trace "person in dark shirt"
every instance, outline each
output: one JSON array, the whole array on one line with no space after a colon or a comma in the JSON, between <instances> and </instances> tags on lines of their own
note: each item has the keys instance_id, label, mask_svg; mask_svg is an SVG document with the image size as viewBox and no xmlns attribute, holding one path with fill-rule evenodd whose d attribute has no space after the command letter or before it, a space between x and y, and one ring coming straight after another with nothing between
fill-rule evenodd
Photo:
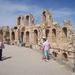
<instances>
[{"instance_id":1,"label":"person in dark shirt","mask_svg":"<svg viewBox=\"0 0 75 75\"><path fill-rule=\"evenodd\" d=\"M2 61L2 50L4 47L3 40L0 39L0 61Z\"/></svg>"}]
</instances>

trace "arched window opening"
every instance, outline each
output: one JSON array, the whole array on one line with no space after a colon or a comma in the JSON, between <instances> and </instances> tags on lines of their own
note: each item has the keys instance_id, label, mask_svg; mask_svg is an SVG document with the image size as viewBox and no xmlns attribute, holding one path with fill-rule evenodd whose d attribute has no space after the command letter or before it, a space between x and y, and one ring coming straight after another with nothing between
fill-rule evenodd
<instances>
[{"instance_id":1,"label":"arched window opening","mask_svg":"<svg viewBox=\"0 0 75 75\"><path fill-rule=\"evenodd\" d=\"M38 43L38 31L36 30L34 30L34 44L37 45Z\"/></svg>"},{"instance_id":2,"label":"arched window opening","mask_svg":"<svg viewBox=\"0 0 75 75\"><path fill-rule=\"evenodd\" d=\"M65 53L63 53L63 57L66 58L67 58L67 54Z\"/></svg>"},{"instance_id":3,"label":"arched window opening","mask_svg":"<svg viewBox=\"0 0 75 75\"><path fill-rule=\"evenodd\" d=\"M49 30L47 28L46 33L46 38L50 37L49 36Z\"/></svg>"},{"instance_id":4,"label":"arched window opening","mask_svg":"<svg viewBox=\"0 0 75 75\"><path fill-rule=\"evenodd\" d=\"M26 35L26 43L29 43L29 32L27 30Z\"/></svg>"},{"instance_id":5,"label":"arched window opening","mask_svg":"<svg viewBox=\"0 0 75 75\"><path fill-rule=\"evenodd\" d=\"M52 42L56 42L56 30L54 29L52 29Z\"/></svg>"},{"instance_id":6,"label":"arched window opening","mask_svg":"<svg viewBox=\"0 0 75 75\"><path fill-rule=\"evenodd\" d=\"M22 24L22 20L20 16L18 19L18 25L21 25Z\"/></svg>"},{"instance_id":7,"label":"arched window opening","mask_svg":"<svg viewBox=\"0 0 75 75\"><path fill-rule=\"evenodd\" d=\"M12 32L12 40L15 40L15 34L16 33Z\"/></svg>"},{"instance_id":8,"label":"arched window opening","mask_svg":"<svg viewBox=\"0 0 75 75\"><path fill-rule=\"evenodd\" d=\"M46 12L43 12L43 20L45 23L46 19Z\"/></svg>"},{"instance_id":9,"label":"arched window opening","mask_svg":"<svg viewBox=\"0 0 75 75\"><path fill-rule=\"evenodd\" d=\"M0 34L3 34L3 32L4 31L0 30Z\"/></svg>"},{"instance_id":10,"label":"arched window opening","mask_svg":"<svg viewBox=\"0 0 75 75\"><path fill-rule=\"evenodd\" d=\"M0 30L0 39L3 39L3 32L4 31Z\"/></svg>"},{"instance_id":11,"label":"arched window opening","mask_svg":"<svg viewBox=\"0 0 75 75\"><path fill-rule=\"evenodd\" d=\"M62 30L62 42L67 42L68 38L67 40L67 28L65 26Z\"/></svg>"},{"instance_id":12,"label":"arched window opening","mask_svg":"<svg viewBox=\"0 0 75 75\"><path fill-rule=\"evenodd\" d=\"M14 29L17 29L17 27L14 27Z\"/></svg>"},{"instance_id":13,"label":"arched window opening","mask_svg":"<svg viewBox=\"0 0 75 75\"><path fill-rule=\"evenodd\" d=\"M30 26L30 17L28 16L27 15L26 20L27 26Z\"/></svg>"},{"instance_id":14,"label":"arched window opening","mask_svg":"<svg viewBox=\"0 0 75 75\"><path fill-rule=\"evenodd\" d=\"M23 43L24 36L24 32L21 32L21 35L22 41Z\"/></svg>"}]
</instances>

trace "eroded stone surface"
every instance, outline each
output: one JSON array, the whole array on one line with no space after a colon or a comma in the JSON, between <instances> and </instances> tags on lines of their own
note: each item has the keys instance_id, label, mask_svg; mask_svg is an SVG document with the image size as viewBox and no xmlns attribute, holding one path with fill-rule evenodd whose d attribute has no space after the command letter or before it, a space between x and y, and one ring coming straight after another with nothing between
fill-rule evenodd
<instances>
[{"instance_id":1,"label":"eroded stone surface","mask_svg":"<svg viewBox=\"0 0 75 75\"><path fill-rule=\"evenodd\" d=\"M42 36L45 36L49 41L52 47L58 48L62 49L71 50L73 51L75 47L75 41L74 43L75 37L74 30L69 20L65 20L64 19L63 24L60 28L60 26L58 22L54 22L52 18L52 16L48 9L46 9L42 11L41 16L41 23L39 24L35 24L34 22L34 18L32 14L28 14L25 16L20 15L17 17L16 24L15 26L11 27L11 28L10 30L8 26L6 26L0 27L0 38L1 38L5 41L3 42L8 42L8 40L9 40L11 44L17 45L17 42L19 38L22 39L23 44L25 44L25 45L30 47L34 49L39 49L39 45L41 41ZM65 53L68 55L70 54Z\"/></svg>"}]
</instances>

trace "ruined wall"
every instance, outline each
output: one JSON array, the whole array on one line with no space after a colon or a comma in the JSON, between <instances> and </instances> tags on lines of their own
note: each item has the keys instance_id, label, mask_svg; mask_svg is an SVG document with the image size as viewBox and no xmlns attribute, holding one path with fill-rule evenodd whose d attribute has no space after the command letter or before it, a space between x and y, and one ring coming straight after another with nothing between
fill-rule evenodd
<instances>
[{"instance_id":1,"label":"ruined wall","mask_svg":"<svg viewBox=\"0 0 75 75\"><path fill-rule=\"evenodd\" d=\"M6 42L11 40L10 39L9 37L10 37L9 27L7 26L2 26L4 27L0 27L0 39L3 39L4 43L8 43Z\"/></svg>"},{"instance_id":2,"label":"ruined wall","mask_svg":"<svg viewBox=\"0 0 75 75\"><path fill-rule=\"evenodd\" d=\"M73 40L74 31L72 26L69 20L65 20L64 19L63 24L60 28L60 26L58 22L54 22L52 18L52 16L48 9L46 9L42 11L41 16L41 23L39 24L34 24L34 18L32 14L26 14L25 16L19 15L16 20L16 25L12 27L11 27L10 31L9 28L4 27L0 27L0 38L3 38L5 41L5 39L7 35L6 35L7 33L11 35L8 35L8 38L10 38L11 43L17 42L17 41L19 38L23 40L21 41L27 44L36 45L38 45L39 44L42 36L45 36L49 41L53 47L58 47L68 49L72 49L73 51L72 46L73 46L73 42L72 38Z\"/></svg>"},{"instance_id":3,"label":"ruined wall","mask_svg":"<svg viewBox=\"0 0 75 75\"><path fill-rule=\"evenodd\" d=\"M16 25L12 27L11 27L10 31L8 27L0 27L0 38L1 38L5 39L3 40L6 41L7 33L8 31L10 35L7 37L10 38L11 45L12 44L17 45L18 38L19 39L21 39L24 44L25 42L25 46L30 46L34 49L38 49L37 50L39 49L39 45L41 41L42 36L45 36L49 41L52 47L58 48L62 49L71 50L73 51L75 46L75 42L73 41L75 38L74 39L75 33L74 35L74 30L69 20L65 20L64 19L63 24L60 28L60 26L58 22L54 22L52 18L52 16L48 9L46 9L42 11L41 16L41 23L39 24L35 24L34 22L34 18L32 14L26 14L25 16L19 15L16 20Z\"/></svg>"}]
</instances>

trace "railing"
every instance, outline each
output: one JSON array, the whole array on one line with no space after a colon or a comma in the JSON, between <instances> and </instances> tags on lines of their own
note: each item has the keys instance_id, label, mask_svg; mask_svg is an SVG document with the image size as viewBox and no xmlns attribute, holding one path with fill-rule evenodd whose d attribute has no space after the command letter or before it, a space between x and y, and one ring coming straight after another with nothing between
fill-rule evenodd
<instances>
[{"instance_id":1,"label":"railing","mask_svg":"<svg viewBox=\"0 0 75 75\"><path fill-rule=\"evenodd\" d=\"M58 61L62 62L62 64L64 64L72 68L72 69L75 74L75 52L73 51L66 50L58 48L52 48L53 50L53 55L50 56L55 60L59 60ZM60 59L58 56L57 58L57 53L59 52L64 52L64 53L67 52L68 54L71 53L73 54L73 58L74 62L72 63L71 64L68 60L67 64L64 58L63 59L62 53L59 55L61 55ZM65 58L67 59L67 55ZM55 51L59 51L57 52Z\"/></svg>"}]
</instances>

